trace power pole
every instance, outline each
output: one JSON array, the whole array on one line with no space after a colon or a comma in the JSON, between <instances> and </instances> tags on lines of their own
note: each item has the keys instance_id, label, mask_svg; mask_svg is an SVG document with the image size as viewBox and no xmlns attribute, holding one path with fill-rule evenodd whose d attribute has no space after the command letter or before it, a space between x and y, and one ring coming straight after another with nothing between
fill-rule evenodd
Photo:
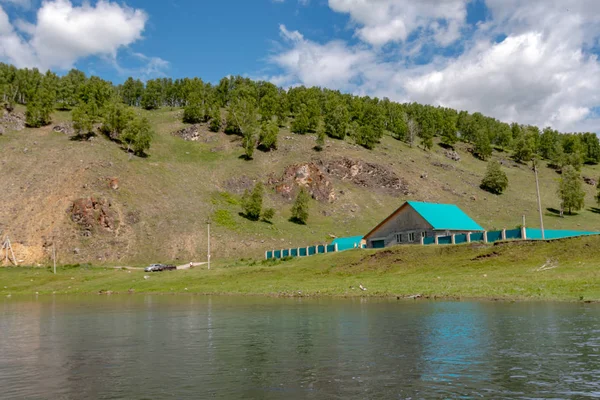
<instances>
[{"instance_id":1,"label":"power pole","mask_svg":"<svg viewBox=\"0 0 600 400\"><path fill-rule=\"evenodd\" d=\"M55 240L55 236L53 236L53 241L52 239L53 245L53 273L56 274L56 251Z\"/></svg>"},{"instance_id":2,"label":"power pole","mask_svg":"<svg viewBox=\"0 0 600 400\"><path fill-rule=\"evenodd\" d=\"M207 239L208 237L207 246L208 247L207 252L208 270L210 270L211 253L210 242L210 226L211 222L210 217L207 221Z\"/></svg>"},{"instance_id":3,"label":"power pole","mask_svg":"<svg viewBox=\"0 0 600 400\"><path fill-rule=\"evenodd\" d=\"M542 240L545 240L545 234L543 221L543 217L541 204L541 200L538 175L537 166L535 159L531 162L533 162L533 169L535 174L537 197L539 214Z\"/></svg>"}]
</instances>

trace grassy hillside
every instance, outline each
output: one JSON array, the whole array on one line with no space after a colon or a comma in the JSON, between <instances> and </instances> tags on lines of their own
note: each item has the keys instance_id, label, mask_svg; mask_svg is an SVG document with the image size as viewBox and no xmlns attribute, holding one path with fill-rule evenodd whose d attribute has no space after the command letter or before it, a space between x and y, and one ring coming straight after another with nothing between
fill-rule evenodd
<instances>
[{"instance_id":1,"label":"grassy hillside","mask_svg":"<svg viewBox=\"0 0 600 400\"><path fill-rule=\"evenodd\" d=\"M156 273L145 273L141 270L130 270L83 267L60 267L57 275L52 274L50 268L32 268L24 267L0 269L0 296L23 294L77 294L106 292L121 293L189 293L212 294L252 294L282 296L374 296L511 299L585 301L600 301L600 237L588 237L550 242L517 242L492 245L469 245L437 247L401 246L380 251L358 250L279 262L228 263L220 262L209 271L203 268Z\"/></svg>"},{"instance_id":2,"label":"grassy hillside","mask_svg":"<svg viewBox=\"0 0 600 400\"><path fill-rule=\"evenodd\" d=\"M437 145L429 153L386 136L376 150L370 151L346 141L328 140L323 152L314 152L314 135L293 135L285 128L280 133L278 150L267 153L257 151L253 161L243 160L240 137L205 131L198 142L187 142L171 133L183 127L180 110L163 109L146 113L157 133L147 158L130 158L119 145L100 136L88 141L76 141L64 134L52 131L52 126L70 119L69 113L55 112L53 125L44 128L9 131L0 136L0 165L2 188L0 192L0 231L10 235L18 258L27 264L48 262L53 237L55 237L60 263L91 262L98 264L133 264L154 261L200 260L206 257L206 219L213 219L213 259L235 259L261 256L266 249L314 244L330 241L330 235L342 236L364 234L407 199L457 204L487 229L511 228L521 224L521 215L526 215L529 226L538 226L534 179L529 167L511 162L508 153L495 152L493 158L506 160L510 166L504 167L510 182L506 193L497 197L478 188L487 164L471 156L466 145L461 144L456 148L462 158L458 163L445 157L443 148ZM330 176L337 197L333 203L312 201L309 222L305 227L289 222L291 203L269 186L265 203L278 211L272 223L248 221L240 215L239 199L245 187L257 180L267 183L269 176L280 177L288 165L316 161L328 162L343 157L382 165L406 181L410 194L406 195L376 186L377 179L360 186L342 177ZM600 230L600 216L594 206L595 187L586 184L586 209L575 215L561 218L545 208L559 208L556 190L559 175L551 169L542 168L540 178L546 228ZM117 223L112 231L99 230L86 238L67 212L74 199L91 197L109 200ZM600 175L599 166L585 166L581 174L595 178ZM112 178L118 178L119 190L111 189L109 183Z\"/></svg>"}]
</instances>

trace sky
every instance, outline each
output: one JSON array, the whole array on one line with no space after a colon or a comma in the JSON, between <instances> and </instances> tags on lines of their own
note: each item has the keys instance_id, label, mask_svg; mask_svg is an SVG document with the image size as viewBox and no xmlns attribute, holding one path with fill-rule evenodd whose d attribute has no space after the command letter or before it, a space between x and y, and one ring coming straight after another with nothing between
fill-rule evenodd
<instances>
[{"instance_id":1,"label":"sky","mask_svg":"<svg viewBox=\"0 0 600 400\"><path fill-rule=\"evenodd\" d=\"M144 80L160 77L199 77L214 84L227 75L240 75L272 82L286 88L298 85L325 87L359 95L386 97L399 102L417 102L483 113L503 121L552 127L565 132L600 131L600 0L183 0L88 0L0 0L0 60L21 67L35 67L63 74L74 67L120 84L130 75Z\"/></svg>"}]
</instances>

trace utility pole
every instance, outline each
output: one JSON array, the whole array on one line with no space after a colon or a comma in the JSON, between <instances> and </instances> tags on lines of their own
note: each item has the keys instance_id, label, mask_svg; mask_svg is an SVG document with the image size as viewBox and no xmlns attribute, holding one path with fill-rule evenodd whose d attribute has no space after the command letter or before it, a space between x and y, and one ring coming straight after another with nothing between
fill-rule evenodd
<instances>
[{"instance_id":1,"label":"utility pole","mask_svg":"<svg viewBox=\"0 0 600 400\"><path fill-rule=\"evenodd\" d=\"M56 274L56 251L55 240L55 236L53 236L53 241L52 239L53 245L53 273Z\"/></svg>"},{"instance_id":2,"label":"utility pole","mask_svg":"<svg viewBox=\"0 0 600 400\"><path fill-rule=\"evenodd\" d=\"M540 194L539 183L537 167L536 161L534 158L532 162L533 164L533 169L535 174L537 197L539 214L542 240L545 240L545 234L543 222L543 217L541 203L541 198Z\"/></svg>"},{"instance_id":3,"label":"utility pole","mask_svg":"<svg viewBox=\"0 0 600 400\"><path fill-rule=\"evenodd\" d=\"M210 244L210 226L211 222L210 217L207 221L207 239L208 237L207 245L208 243L207 248L208 246L207 252L208 270L210 270L211 251Z\"/></svg>"}]
</instances>

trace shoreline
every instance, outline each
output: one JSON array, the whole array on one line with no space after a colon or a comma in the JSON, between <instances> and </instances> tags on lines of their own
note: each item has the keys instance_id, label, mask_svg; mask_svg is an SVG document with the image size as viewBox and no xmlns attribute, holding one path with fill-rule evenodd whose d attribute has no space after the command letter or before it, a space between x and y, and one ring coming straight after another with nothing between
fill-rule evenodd
<instances>
[{"instance_id":1,"label":"shoreline","mask_svg":"<svg viewBox=\"0 0 600 400\"><path fill-rule=\"evenodd\" d=\"M493 245L422 246L399 246L382 250L350 250L345 252L280 261L245 261L215 263L211 271L204 268L147 273L142 270L115 269L111 267L71 266L59 267L55 276L48 267L0 267L0 297L11 295L57 295L162 294L189 294L223 296L258 296L288 298L387 298L400 300L499 301L551 301L593 303L600 302L600 237L584 237L550 242L506 242Z\"/></svg>"}]
</instances>

